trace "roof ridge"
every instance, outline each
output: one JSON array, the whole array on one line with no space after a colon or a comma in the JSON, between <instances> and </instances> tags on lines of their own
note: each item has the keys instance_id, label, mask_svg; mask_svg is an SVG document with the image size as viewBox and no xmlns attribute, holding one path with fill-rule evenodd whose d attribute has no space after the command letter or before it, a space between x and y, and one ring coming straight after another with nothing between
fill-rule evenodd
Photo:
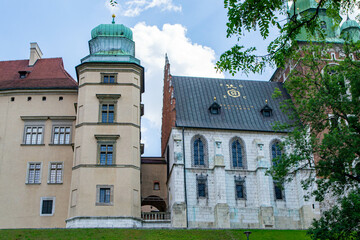
<instances>
[{"instance_id":1,"label":"roof ridge","mask_svg":"<svg viewBox=\"0 0 360 240\"><path fill-rule=\"evenodd\" d=\"M267 80L259 80L243 79L236 79L222 78L206 77L202 77L186 76L180 76L172 75L172 77L189 78L195 79L196 78L205 79L220 80L224 80L239 81L243 81L260 82L270 82Z\"/></svg>"}]
</instances>

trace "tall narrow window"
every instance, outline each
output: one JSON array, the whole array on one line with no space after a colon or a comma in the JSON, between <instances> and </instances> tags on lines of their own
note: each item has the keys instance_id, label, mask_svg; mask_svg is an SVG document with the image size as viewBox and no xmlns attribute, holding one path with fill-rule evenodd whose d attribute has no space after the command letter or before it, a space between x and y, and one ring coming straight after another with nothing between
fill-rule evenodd
<instances>
[{"instance_id":1,"label":"tall narrow window","mask_svg":"<svg viewBox=\"0 0 360 240\"><path fill-rule=\"evenodd\" d=\"M116 154L116 141L119 137L119 135L95 135L96 140L97 138L98 147L97 162L99 165L108 166L114 165L116 161L115 152Z\"/></svg>"},{"instance_id":2,"label":"tall narrow window","mask_svg":"<svg viewBox=\"0 0 360 240\"><path fill-rule=\"evenodd\" d=\"M281 183L275 182L274 183L274 188L275 200L284 200L284 195L282 187L280 184Z\"/></svg>"},{"instance_id":3,"label":"tall narrow window","mask_svg":"<svg viewBox=\"0 0 360 240\"><path fill-rule=\"evenodd\" d=\"M271 145L271 149L272 159L279 158L277 159L281 158L282 153L280 143L277 141L276 141ZM273 165L276 165L276 162L273 161Z\"/></svg>"},{"instance_id":4,"label":"tall narrow window","mask_svg":"<svg viewBox=\"0 0 360 240\"><path fill-rule=\"evenodd\" d=\"M99 122L104 123L114 123L116 120L116 116L117 102L121 95L119 94L96 94L96 96L99 100L100 104L99 109Z\"/></svg>"},{"instance_id":5,"label":"tall narrow window","mask_svg":"<svg viewBox=\"0 0 360 240\"><path fill-rule=\"evenodd\" d=\"M245 182L245 178L241 178L239 175L238 177L234 176L235 180L235 198L238 199L246 199L246 191Z\"/></svg>"},{"instance_id":6,"label":"tall narrow window","mask_svg":"<svg viewBox=\"0 0 360 240\"><path fill-rule=\"evenodd\" d=\"M204 155L204 145L202 140L200 139L202 138L197 138L194 142L194 161L194 165L197 166L205 166Z\"/></svg>"},{"instance_id":7,"label":"tall narrow window","mask_svg":"<svg viewBox=\"0 0 360 240\"><path fill-rule=\"evenodd\" d=\"M114 104L102 104L101 118L101 122L104 123L113 123L114 121Z\"/></svg>"},{"instance_id":8,"label":"tall narrow window","mask_svg":"<svg viewBox=\"0 0 360 240\"><path fill-rule=\"evenodd\" d=\"M71 127L59 126L57 126L53 128L53 144L70 144Z\"/></svg>"},{"instance_id":9,"label":"tall narrow window","mask_svg":"<svg viewBox=\"0 0 360 240\"><path fill-rule=\"evenodd\" d=\"M243 155L242 146L239 140L238 139L234 141L233 141L231 145L232 153L232 164L234 168L239 167L239 168L243 167Z\"/></svg>"},{"instance_id":10,"label":"tall narrow window","mask_svg":"<svg viewBox=\"0 0 360 240\"><path fill-rule=\"evenodd\" d=\"M37 184L41 183L41 163L28 163L28 167L27 182L29 184Z\"/></svg>"},{"instance_id":11,"label":"tall narrow window","mask_svg":"<svg viewBox=\"0 0 360 240\"><path fill-rule=\"evenodd\" d=\"M41 126L26 126L25 129L25 139L24 143L26 144L30 144L34 145L38 144L42 144L43 138L43 127Z\"/></svg>"},{"instance_id":12,"label":"tall narrow window","mask_svg":"<svg viewBox=\"0 0 360 240\"><path fill-rule=\"evenodd\" d=\"M113 145L111 144L101 144L100 147L100 165L112 165L113 163Z\"/></svg>"},{"instance_id":13,"label":"tall narrow window","mask_svg":"<svg viewBox=\"0 0 360 240\"><path fill-rule=\"evenodd\" d=\"M204 174L197 175L196 173L197 187L197 198L206 198L208 197L207 182L207 175L202 175Z\"/></svg>"},{"instance_id":14,"label":"tall narrow window","mask_svg":"<svg viewBox=\"0 0 360 240\"><path fill-rule=\"evenodd\" d=\"M54 184L58 183L62 183L63 179L63 163L50 163L50 166L49 179L48 183Z\"/></svg>"}]
</instances>

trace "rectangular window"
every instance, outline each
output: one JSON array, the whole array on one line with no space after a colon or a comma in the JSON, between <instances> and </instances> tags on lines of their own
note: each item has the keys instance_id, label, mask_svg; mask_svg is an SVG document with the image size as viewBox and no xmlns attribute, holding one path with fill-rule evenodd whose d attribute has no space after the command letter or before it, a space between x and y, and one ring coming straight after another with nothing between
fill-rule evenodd
<instances>
[{"instance_id":1,"label":"rectangular window","mask_svg":"<svg viewBox=\"0 0 360 240\"><path fill-rule=\"evenodd\" d=\"M100 147L100 165L112 165L113 163L113 145L111 144L101 144Z\"/></svg>"},{"instance_id":2,"label":"rectangular window","mask_svg":"<svg viewBox=\"0 0 360 240\"><path fill-rule=\"evenodd\" d=\"M52 216L54 214L55 208L55 197L42 197L41 199L40 212L40 216Z\"/></svg>"},{"instance_id":3,"label":"rectangular window","mask_svg":"<svg viewBox=\"0 0 360 240\"><path fill-rule=\"evenodd\" d=\"M237 184L236 187L236 194L238 199L240 199L244 198L244 196L243 185L241 184Z\"/></svg>"},{"instance_id":4,"label":"rectangular window","mask_svg":"<svg viewBox=\"0 0 360 240\"><path fill-rule=\"evenodd\" d=\"M107 74L109 73L104 73L100 74L102 75L102 83L111 84L116 83L117 81L117 74L115 73Z\"/></svg>"},{"instance_id":5,"label":"rectangular window","mask_svg":"<svg viewBox=\"0 0 360 240\"><path fill-rule=\"evenodd\" d=\"M206 186L205 182L198 182L198 197L206 197Z\"/></svg>"},{"instance_id":6,"label":"rectangular window","mask_svg":"<svg viewBox=\"0 0 360 240\"><path fill-rule=\"evenodd\" d=\"M99 202L102 203L110 203L110 188L100 188L100 195Z\"/></svg>"},{"instance_id":7,"label":"rectangular window","mask_svg":"<svg viewBox=\"0 0 360 240\"><path fill-rule=\"evenodd\" d=\"M96 96L99 100L99 122L104 123L114 123L116 120L116 115L117 103L118 99L122 96L119 94L96 94Z\"/></svg>"},{"instance_id":8,"label":"rectangular window","mask_svg":"<svg viewBox=\"0 0 360 240\"><path fill-rule=\"evenodd\" d=\"M27 179L26 183L29 184L40 184L41 182L41 163L28 163L28 168Z\"/></svg>"},{"instance_id":9,"label":"rectangular window","mask_svg":"<svg viewBox=\"0 0 360 240\"><path fill-rule=\"evenodd\" d=\"M96 188L96 206L109 206L113 205L113 185L97 185Z\"/></svg>"},{"instance_id":10,"label":"rectangular window","mask_svg":"<svg viewBox=\"0 0 360 240\"><path fill-rule=\"evenodd\" d=\"M97 138L98 147L97 160L97 164L106 166L108 165L110 166L115 164L116 156L116 141L119 137L119 135L95 135L96 140Z\"/></svg>"},{"instance_id":11,"label":"rectangular window","mask_svg":"<svg viewBox=\"0 0 360 240\"><path fill-rule=\"evenodd\" d=\"M101 104L101 122L104 123L113 123L114 121L114 104Z\"/></svg>"},{"instance_id":12,"label":"rectangular window","mask_svg":"<svg viewBox=\"0 0 360 240\"><path fill-rule=\"evenodd\" d=\"M282 187L279 183L275 182L274 183L274 187L275 199L278 200L284 200L284 195Z\"/></svg>"},{"instance_id":13,"label":"rectangular window","mask_svg":"<svg viewBox=\"0 0 360 240\"><path fill-rule=\"evenodd\" d=\"M246 199L246 193L245 178L243 178L240 176L234 176L235 180L235 198L238 199Z\"/></svg>"},{"instance_id":14,"label":"rectangular window","mask_svg":"<svg viewBox=\"0 0 360 240\"><path fill-rule=\"evenodd\" d=\"M201 175L197 175L197 198L206 198L208 197L207 184L207 175L199 174Z\"/></svg>"},{"instance_id":15,"label":"rectangular window","mask_svg":"<svg viewBox=\"0 0 360 240\"><path fill-rule=\"evenodd\" d=\"M104 75L103 79L103 83L115 83L115 76L111 75Z\"/></svg>"},{"instance_id":16,"label":"rectangular window","mask_svg":"<svg viewBox=\"0 0 360 240\"><path fill-rule=\"evenodd\" d=\"M42 209L42 214L51 214L52 212L53 201L51 200L43 200Z\"/></svg>"},{"instance_id":17,"label":"rectangular window","mask_svg":"<svg viewBox=\"0 0 360 240\"><path fill-rule=\"evenodd\" d=\"M53 144L70 144L71 128L70 126L55 126L53 129Z\"/></svg>"},{"instance_id":18,"label":"rectangular window","mask_svg":"<svg viewBox=\"0 0 360 240\"><path fill-rule=\"evenodd\" d=\"M63 163L57 163L51 162L49 166L49 178L48 183L54 184L58 184L63 182Z\"/></svg>"},{"instance_id":19,"label":"rectangular window","mask_svg":"<svg viewBox=\"0 0 360 240\"><path fill-rule=\"evenodd\" d=\"M41 144L43 143L43 126L25 126L25 135L24 144L32 145Z\"/></svg>"}]
</instances>

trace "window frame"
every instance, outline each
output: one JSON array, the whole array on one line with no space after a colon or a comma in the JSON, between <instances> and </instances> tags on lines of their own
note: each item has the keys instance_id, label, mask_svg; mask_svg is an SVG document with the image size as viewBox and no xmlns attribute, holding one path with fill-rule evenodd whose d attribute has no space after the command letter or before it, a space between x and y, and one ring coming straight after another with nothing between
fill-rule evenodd
<instances>
[{"instance_id":1,"label":"window frame","mask_svg":"<svg viewBox=\"0 0 360 240\"><path fill-rule=\"evenodd\" d=\"M23 140L22 145L30 145L34 146L38 145L44 145L45 126L45 121L25 121L23 133ZM32 128L36 128L42 128L42 131L41 142L37 144L37 140L35 144L33 144L31 143L33 138L32 129ZM27 143L27 129L30 128L31 128L31 134L30 143ZM38 137L37 137L39 133L37 131L36 136L36 141Z\"/></svg>"},{"instance_id":2,"label":"window frame","mask_svg":"<svg viewBox=\"0 0 360 240\"><path fill-rule=\"evenodd\" d=\"M116 165L116 145L117 139L121 136L119 135L95 135L95 137L97 140L97 159L96 164L100 166L112 166ZM112 153L112 164L103 164L105 165L100 164L101 150L101 145L112 145L113 148Z\"/></svg>"},{"instance_id":3,"label":"window frame","mask_svg":"<svg viewBox=\"0 0 360 240\"><path fill-rule=\"evenodd\" d=\"M56 197L41 197L40 202L40 216L53 216L55 212L55 209ZM52 212L50 214L46 213L42 213L43 205L43 201L47 201L45 200L52 200Z\"/></svg>"},{"instance_id":4,"label":"window frame","mask_svg":"<svg viewBox=\"0 0 360 240\"><path fill-rule=\"evenodd\" d=\"M275 201L285 201L285 189L283 185L279 186L278 187L279 182L273 181L273 184L274 188L273 186L274 197ZM280 192L281 194L281 198L277 198L276 189L278 189L282 192Z\"/></svg>"},{"instance_id":5,"label":"window frame","mask_svg":"<svg viewBox=\"0 0 360 240\"><path fill-rule=\"evenodd\" d=\"M64 162L49 162L48 176L48 180L47 183L50 184L63 184L64 170ZM51 174L52 166L53 164L57 164L56 165L55 182L51 182ZM57 180L57 173L58 169L57 166L60 165L61 163L61 179L58 183Z\"/></svg>"},{"instance_id":6,"label":"window frame","mask_svg":"<svg viewBox=\"0 0 360 240\"><path fill-rule=\"evenodd\" d=\"M274 159L272 146L275 144L276 145L280 145L281 143L282 142L278 139L275 139L271 141L269 146L270 150L270 156L271 162L271 166L276 166L277 162L276 164L273 160ZM280 151L280 158L284 153L282 149L281 148ZM274 149L276 150L276 154L275 158L278 157L278 153L277 155L278 149Z\"/></svg>"},{"instance_id":7,"label":"window frame","mask_svg":"<svg viewBox=\"0 0 360 240\"><path fill-rule=\"evenodd\" d=\"M96 185L96 201L95 205L98 206L113 206L114 204L114 185ZM109 202L100 202L101 199L100 198L101 196L100 195L101 189L109 189L110 191Z\"/></svg>"},{"instance_id":8,"label":"window frame","mask_svg":"<svg viewBox=\"0 0 360 240\"><path fill-rule=\"evenodd\" d=\"M234 181L235 195L235 199L238 200L247 200L246 188L246 184L245 177L243 178L240 177L242 176L234 176ZM243 186L242 187L242 193L243 197L242 198L238 197L238 194L237 187L239 185Z\"/></svg>"},{"instance_id":9,"label":"window frame","mask_svg":"<svg viewBox=\"0 0 360 240\"><path fill-rule=\"evenodd\" d=\"M196 193L197 199L208 199L209 195L208 194L208 183L207 179L208 175L200 174L201 175L196 174ZM199 184L204 184L204 189L205 187L204 192L205 196L200 196L199 193L200 188L199 190Z\"/></svg>"},{"instance_id":10,"label":"window frame","mask_svg":"<svg viewBox=\"0 0 360 240\"><path fill-rule=\"evenodd\" d=\"M53 121L51 137L51 145L72 145L72 136L73 134L72 121ZM59 142L57 143L55 143L55 128L59 128L59 132L60 130L60 128L65 128L64 143L60 143L60 134L59 133L58 140ZM66 128L70 128L69 139L69 143L66 143Z\"/></svg>"},{"instance_id":11,"label":"window frame","mask_svg":"<svg viewBox=\"0 0 360 240\"><path fill-rule=\"evenodd\" d=\"M42 162L28 162L27 165L26 175L25 184L30 185L37 185L41 184L42 174ZM38 164L40 165L39 182L35 183L35 171L34 173L34 182L30 182L29 180L30 174L30 166L31 164L35 164L35 169L36 171L36 165Z\"/></svg>"},{"instance_id":12,"label":"window frame","mask_svg":"<svg viewBox=\"0 0 360 240\"><path fill-rule=\"evenodd\" d=\"M191 156L192 160L191 163L192 167L201 168L208 168L208 144L205 138L201 135L196 135L192 138L191 143ZM200 163L201 162L199 158L199 163L200 164L195 164L195 140L196 142L199 138L202 142L203 146L203 160L204 164L202 166Z\"/></svg>"},{"instance_id":13,"label":"window frame","mask_svg":"<svg viewBox=\"0 0 360 240\"><path fill-rule=\"evenodd\" d=\"M233 137L229 142L230 160L230 165L232 169L247 169L246 153L245 142L239 137ZM237 166L234 166L233 157L233 151L232 146L235 141L238 141L240 145L241 149L241 154L242 158L241 163L242 161L242 165L241 167Z\"/></svg>"},{"instance_id":14,"label":"window frame","mask_svg":"<svg viewBox=\"0 0 360 240\"><path fill-rule=\"evenodd\" d=\"M110 166L115 165L115 156L116 142L110 141L106 141L102 142L98 142L98 155L97 160L98 158L97 164L103 166ZM101 156L103 151L101 150L102 148L102 146L106 146L106 150L105 157L106 155L105 164L101 164ZM112 148L111 155L112 159L111 160L111 164L108 164L108 158L107 160L109 153L110 155L110 151L108 151L108 147L111 146Z\"/></svg>"},{"instance_id":15,"label":"window frame","mask_svg":"<svg viewBox=\"0 0 360 240\"><path fill-rule=\"evenodd\" d=\"M118 73L107 73L103 72L105 73L100 73L101 77L101 83L106 84L116 84L117 82L117 77ZM113 83L109 82L105 82L104 80L106 76L110 78L110 76L114 76L114 81Z\"/></svg>"},{"instance_id":16,"label":"window frame","mask_svg":"<svg viewBox=\"0 0 360 240\"><path fill-rule=\"evenodd\" d=\"M99 108L98 123L103 124L112 124L116 123L117 117L116 118L117 112L117 105L118 99L122 96L119 94L96 94L97 99L98 97L99 103ZM114 114L113 121L111 122L103 122L102 119L102 111L103 105L114 105L114 111L113 109ZM109 114L106 115L109 116ZM108 108L109 110L109 107Z\"/></svg>"},{"instance_id":17,"label":"window frame","mask_svg":"<svg viewBox=\"0 0 360 240\"><path fill-rule=\"evenodd\" d=\"M109 124L114 123L116 121L115 118L115 111L116 105L117 104L104 102L99 105L101 105L100 114L100 122L104 124L106 123ZM104 121L103 115L105 105L106 107L106 120ZM111 122L110 120L110 115L112 111L113 117ZM113 108L111 111L111 107Z\"/></svg>"}]
</instances>

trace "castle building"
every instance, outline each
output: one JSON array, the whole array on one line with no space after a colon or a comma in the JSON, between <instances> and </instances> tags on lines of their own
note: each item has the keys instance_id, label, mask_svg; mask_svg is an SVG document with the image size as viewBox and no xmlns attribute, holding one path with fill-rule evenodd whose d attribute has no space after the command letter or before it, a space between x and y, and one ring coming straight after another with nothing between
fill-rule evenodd
<instances>
[{"instance_id":1,"label":"castle building","mask_svg":"<svg viewBox=\"0 0 360 240\"><path fill-rule=\"evenodd\" d=\"M164 82L163 119L162 128L162 152L168 164L168 174L169 209L173 227L208 228L250 228L303 229L308 228L313 218L319 217L319 205L314 200L304 201L304 192L301 187L301 179L310 169L305 170L297 174L294 181L281 186L265 173L271 165L274 158L282 154L279 145L287 132L276 131L272 128L276 122L283 123L290 123L290 118L280 110L281 101L290 98L280 84L271 82L173 76L170 73L170 63L166 59ZM283 98L275 99L271 97L277 87L282 92Z\"/></svg>"},{"instance_id":2,"label":"castle building","mask_svg":"<svg viewBox=\"0 0 360 240\"><path fill-rule=\"evenodd\" d=\"M135 57L135 46L130 29L121 24L115 24L114 19L112 24L101 24L92 30L89 44L90 54L81 60L81 64L76 67L77 83L65 70L61 58L44 59L37 43L31 43L30 60L0 61L0 108L2 113L0 117L0 200L1 206L0 228L104 227L142 227L141 212L140 157L143 146L140 142L140 118L143 112L140 95L144 92L144 69Z\"/></svg>"}]
</instances>

